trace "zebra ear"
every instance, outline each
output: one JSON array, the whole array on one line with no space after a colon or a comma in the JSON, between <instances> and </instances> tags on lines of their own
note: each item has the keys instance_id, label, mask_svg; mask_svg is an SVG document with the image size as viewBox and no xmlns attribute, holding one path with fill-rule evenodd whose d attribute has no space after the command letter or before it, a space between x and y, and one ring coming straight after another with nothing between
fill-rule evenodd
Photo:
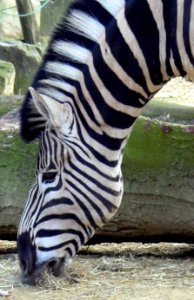
<instances>
[{"instance_id":1,"label":"zebra ear","mask_svg":"<svg viewBox=\"0 0 194 300\"><path fill-rule=\"evenodd\" d=\"M60 128L62 124L62 115L63 109L64 111L63 105L47 96L39 93L33 88L31 86L29 89L29 93L30 92L35 106L39 113L56 128Z\"/></svg>"}]
</instances>

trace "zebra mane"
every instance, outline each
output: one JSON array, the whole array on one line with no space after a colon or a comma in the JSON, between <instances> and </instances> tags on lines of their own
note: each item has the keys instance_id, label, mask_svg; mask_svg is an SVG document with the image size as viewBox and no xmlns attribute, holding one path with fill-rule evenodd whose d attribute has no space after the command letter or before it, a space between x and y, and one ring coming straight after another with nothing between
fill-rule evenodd
<instances>
[{"instance_id":1,"label":"zebra mane","mask_svg":"<svg viewBox=\"0 0 194 300\"><path fill-rule=\"evenodd\" d=\"M79 81L81 71L88 60L91 59L91 54L95 49L95 44L100 42L104 38L107 19L109 20L119 12L125 4L125 0L86 0L84 1L74 1L53 34L45 56L38 72L32 84L32 87L39 92L53 98L53 100L63 102L66 96L69 97L71 92L72 81ZM27 92L21 111L21 135L24 140L28 142L38 138L45 127L46 121L37 110L31 97L30 92ZM104 19L103 25L96 17L100 14L101 16L101 22ZM102 16L101 8L106 16ZM56 76L51 76L52 72L54 72ZM64 68L61 68L61 63L63 63ZM56 75L56 70L58 70L58 74ZM74 63L77 63L75 68Z\"/></svg>"}]
</instances>

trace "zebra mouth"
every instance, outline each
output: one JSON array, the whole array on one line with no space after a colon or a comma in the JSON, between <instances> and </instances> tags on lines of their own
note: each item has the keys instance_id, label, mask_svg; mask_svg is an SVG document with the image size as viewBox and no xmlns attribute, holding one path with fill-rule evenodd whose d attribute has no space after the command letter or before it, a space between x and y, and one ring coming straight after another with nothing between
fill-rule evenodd
<instances>
[{"instance_id":1,"label":"zebra mouth","mask_svg":"<svg viewBox=\"0 0 194 300\"><path fill-rule=\"evenodd\" d=\"M64 258L61 258L61 259L50 261L47 267L50 273L54 275L55 277L59 277L63 275L64 273L65 266L65 262Z\"/></svg>"},{"instance_id":2,"label":"zebra mouth","mask_svg":"<svg viewBox=\"0 0 194 300\"><path fill-rule=\"evenodd\" d=\"M23 284L36 285L44 275L46 272L55 276L56 277L60 277L64 274L65 266L65 259L63 258L59 258L61 259L51 260L50 261L37 265L36 267L32 272L28 273L23 273L21 277L21 280Z\"/></svg>"}]
</instances>

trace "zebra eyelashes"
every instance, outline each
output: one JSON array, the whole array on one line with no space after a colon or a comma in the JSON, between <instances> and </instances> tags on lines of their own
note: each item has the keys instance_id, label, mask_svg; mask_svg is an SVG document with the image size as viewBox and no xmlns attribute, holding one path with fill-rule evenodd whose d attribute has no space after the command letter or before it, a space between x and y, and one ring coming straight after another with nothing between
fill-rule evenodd
<instances>
[{"instance_id":1,"label":"zebra eyelashes","mask_svg":"<svg viewBox=\"0 0 194 300\"><path fill-rule=\"evenodd\" d=\"M42 174L42 182L45 183L52 183L55 179L58 174L57 172L46 172Z\"/></svg>"}]
</instances>

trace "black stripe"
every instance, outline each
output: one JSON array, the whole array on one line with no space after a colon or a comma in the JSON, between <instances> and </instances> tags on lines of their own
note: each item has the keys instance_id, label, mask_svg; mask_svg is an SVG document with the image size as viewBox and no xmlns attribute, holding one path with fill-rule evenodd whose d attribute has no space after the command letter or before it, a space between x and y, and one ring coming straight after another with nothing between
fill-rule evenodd
<instances>
[{"instance_id":1,"label":"black stripe","mask_svg":"<svg viewBox=\"0 0 194 300\"><path fill-rule=\"evenodd\" d=\"M55 161L54 166L55 164L55 168L57 168L56 163L58 161L57 152L58 154L58 149L61 145L62 144L57 141L56 140L55 138L52 139L53 145L54 152L53 150L50 155L51 155L51 158L54 163ZM56 132L55 135L56 137ZM54 158L53 156L54 153ZM63 154L64 156L64 153ZM50 167L49 168L50 170Z\"/></svg>"},{"instance_id":2,"label":"black stripe","mask_svg":"<svg viewBox=\"0 0 194 300\"><path fill-rule=\"evenodd\" d=\"M43 205L41 209L42 209L42 211L49 208L54 207L54 208L59 205L70 205L70 206L74 204L73 201L68 198L64 197L61 198L53 199L48 202L44 205Z\"/></svg>"},{"instance_id":3,"label":"black stripe","mask_svg":"<svg viewBox=\"0 0 194 300\"><path fill-rule=\"evenodd\" d=\"M40 229L39 231L38 229L38 233L37 231L36 237L41 238L50 237L54 237L58 235L67 234L77 235L79 237L81 244L84 244L86 242L84 236L82 232L77 230L71 229L62 230L64 229Z\"/></svg>"},{"instance_id":4,"label":"black stripe","mask_svg":"<svg viewBox=\"0 0 194 300\"><path fill-rule=\"evenodd\" d=\"M61 243L54 246L48 247L39 247L37 248L41 251L49 251L56 250L65 246L71 244L74 246L75 250L75 252L78 252L79 248L77 243L76 241L72 239L73 240L71 240L64 242Z\"/></svg>"},{"instance_id":5,"label":"black stripe","mask_svg":"<svg viewBox=\"0 0 194 300\"><path fill-rule=\"evenodd\" d=\"M186 73L182 64L177 44L176 32L177 30L177 0L162 0L163 2L164 19L167 41L166 52L167 56L166 61L166 65L168 74L172 77L174 75L172 69L170 65L170 61L171 51L173 56L174 62L176 66L180 73L180 76L184 76L187 74Z\"/></svg>"},{"instance_id":6,"label":"black stripe","mask_svg":"<svg viewBox=\"0 0 194 300\"><path fill-rule=\"evenodd\" d=\"M42 151L41 156L41 161L40 159L41 163L41 168L44 169L47 164L47 153L45 153L45 149L47 149L47 144L45 136L46 136L46 132L44 132L41 137L41 141L40 146Z\"/></svg>"},{"instance_id":7,"label":"black stripe","mask_svg":"<svg viewBox=\"0 0 194 300\"><path fill-rule=\"evenodd\" d=\"M152 81L154 85L162 84L163 80L160 67L161 67L160 63L159 54L160 53L159 48L159 34L156 23L154 19L151 11L147 1L141 1L141 4L137 1L129 1L126 8L125 15L127 21L134 34L143 53L147 64Z\"/></svg>"},{"instance_id":8,"label":"black stripe","mask_svg":"<svg viewBox=\"0 0 194 300\"><path fill-rule=\"evenodd\" d=\"M183 29L183 35L184 43L188 57L189 57L190 61L194 67L194 59L191 48L191 43L194 42L190 40L190 35L189 35L191 23L191 14L192 0L185 0L184 3L184 12Z\"/></svg>"},{"instance_id":9,"label":"black stripe","mask_svg":"<svg viewBox=\"0 0 194 300\"><path fill-rule=\"evenodd\" d=\"M68 248L65 248L65 252L67 252L71 258L74 254L75 253L73 253L71 248L70 247L66 247Z\"/></svg>"}]
</instances>

